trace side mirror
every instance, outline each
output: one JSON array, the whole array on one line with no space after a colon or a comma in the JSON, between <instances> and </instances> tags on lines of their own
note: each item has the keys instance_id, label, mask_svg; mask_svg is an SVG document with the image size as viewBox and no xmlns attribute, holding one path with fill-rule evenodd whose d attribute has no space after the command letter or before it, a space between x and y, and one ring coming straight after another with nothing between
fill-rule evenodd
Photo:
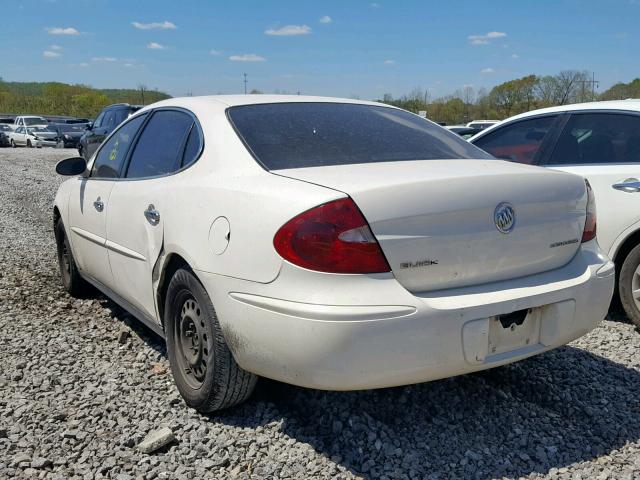
<instances>
[{"instance_id":1,"label":"side mirror","mask_svg":"<svg viewBox=\"0 0 640 480\"><path fill-rule=\"evenodd\" d=\"M92 130L93 126L93 123L92 122L88 122L86 126L86 130Z\"/></svg>"},{"instance_id":2,"label":"side mirror","mask_svg":"<svg viewBox=\"0 0 640 480\"><path fill-rule=\"evenodd\" d=\"M80 157L73 157L62 160L58 162L55 169L57 174L65 176L74 176L83 174L86 170L87 164L84 158Z\"/></svg>"}]
</instances>

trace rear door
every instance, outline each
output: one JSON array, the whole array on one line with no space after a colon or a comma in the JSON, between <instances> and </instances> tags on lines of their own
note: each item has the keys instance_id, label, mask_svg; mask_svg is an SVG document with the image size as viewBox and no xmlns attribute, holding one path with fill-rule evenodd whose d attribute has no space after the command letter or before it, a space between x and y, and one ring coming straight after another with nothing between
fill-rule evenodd
<instances>
[{"instance_id":1,"label":"rear door","mask_svg":"<svg viewBox=\"0 0 640 480\"><path fill-rule=\"evenodd\" d=\"M153 318L157 318L152 271L163 247L165 213L168 206L176 201L171 197L172 185L180 179L176 173L192 161L201 148L201 139L195 118L187 111L172 109L159 109L153 113L137 141L130 158L123 181L117 183L112 192L107 227L107 243L109 250L109 259L119 294L137 308Z\"/></svg>"},{"instance_id":2,"label":"rear door","mask_svg":"<svg viewBox=\"0 0 640 480\"><path fill-rule=\"evenodd\" d=\"M70 235L74 256L81 271L86 275L112 289L113 280L106 248L106 219L110 212L110 198L113 187L120 177L126 156L132 141L144 118L137 118L126 124L113 135L99 151L93 163L88 177L78 177L77 182L73 187L69 201L69 223Z\"/></svg>"},{"instance_id":3,"label":"rear door","mask_svg":"<svg viewBox=\"0 0 640 480\"><path fill-rule=\"evenodd\" d=\"M632 185L640 181L640 115L629 112L578 112L572 114L565 126L550 156L545 162L546 166L559 170L578 174L588 179L594 191L598 216L598 241L601 247L610 254L615 241L624 231L640 221L640 189Z\"/></svg>"}]
</instances>

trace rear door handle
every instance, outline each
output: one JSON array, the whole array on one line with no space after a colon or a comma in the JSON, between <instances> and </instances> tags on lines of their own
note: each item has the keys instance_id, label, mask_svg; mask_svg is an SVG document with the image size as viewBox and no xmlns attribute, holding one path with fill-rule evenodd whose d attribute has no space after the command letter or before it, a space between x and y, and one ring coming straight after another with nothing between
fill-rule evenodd
<instances>
[{"instance_id":1,"label":"rear door handle","mask_svg":"<svg viewBox=\"0 0 640 480\"><path fill-rule=\"evenodd\" d=\"M95 208L98 212L102 212L104 208L104 203L102 202L100 197L98 197L93 203L93 204Z\"/></svg>"},{"instance_id":2,"label":"rear door handle","mask_svg":"<svg viewBox=\"0 0 640 480\"><path fill-rule=\"evenodd\" d=\"M640 192L640 182L636 179L628 179L623 182L614 184L613 183L612 188L628 193L635 193Z\"/></svg>"},{"instance_id":3,"label":"rear door handle","mask_svg":"<svg viewBox=\"0 0 640 480\"><path fill-rule=\"evenodd\" d=\"M160 219L160 215L159 211L156 210L153 204L150 204L146 210L144 211L144 215L148 222L153 225L157 225L159 223Z\"/></svg>"}]
</instances>

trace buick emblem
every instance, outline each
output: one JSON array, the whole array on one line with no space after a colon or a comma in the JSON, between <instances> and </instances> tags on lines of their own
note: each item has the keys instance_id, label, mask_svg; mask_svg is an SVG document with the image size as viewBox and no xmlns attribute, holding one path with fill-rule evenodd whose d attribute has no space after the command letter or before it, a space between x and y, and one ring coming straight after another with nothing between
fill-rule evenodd
<instances>
[{"instance_id":1,"label":"buick emblem","mask_svg":"<svg viewBox=\"0 0 640 480\"><path fill-rule=\"evenodd\" d=\"M515 211L512 205L503 201L502 203L498 204L494 211L494 222L497 230L504 234L508 234L512 231L515 225Z\"/></svg>"}]
</instances>

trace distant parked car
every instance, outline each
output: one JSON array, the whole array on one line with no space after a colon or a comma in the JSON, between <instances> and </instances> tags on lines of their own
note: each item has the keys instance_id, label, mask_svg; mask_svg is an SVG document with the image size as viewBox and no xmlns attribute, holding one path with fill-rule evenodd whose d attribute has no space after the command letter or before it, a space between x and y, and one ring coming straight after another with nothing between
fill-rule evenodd
<instances>
[{"instance_id":1,"label":"distant parked car","mask_svg":"<svg viewBox=\"0 0 640 480\"><path fill-rule=\"evenodd\" d=\"M626 100L561 106L533 111L510 118L470 139L472 143L497 157L519 163L538 165L581 175L588 179L595 194L598 210L598 242L602 248L616 264L618 294L625 312L635 324L640 325L640 100Z\"/></svg>"},{"instance_id":2,"label":"distant parked car","mask_svg":"<svg viewBox=\"0 0 640 480\"><path fill-rule=\"evenodd\" d=\"M103 141L116 127L133 113L139 110L141 106L126 104L113 104L104 108L93 123L89 123L85 132L80 139L78 146L78 153L88 161Z\"/></svg>"},{"instance_id":3,"label":"distant parked car","mask_svg":"<svg viewBox=\"0 0 640 480\"><path fill-rule=\"evenodd\" d=\"M66 123L62 124L52 124L48 128L57 132L58 146L65 148L77 148L81 137L85 133L87 124L75 123Z\"/></svg>"},{"instance_id":4,"label":"distant parked car","mask_svg":"<svg viewBox=\"0 0 640 480\"><path fill-rule=\"evenodd\" d=\"M49 122L43 117L39 116L17 116L13 126L14 130L20 127L34 127L38 126L40 127L44 127L48 126Z\"/></svg>"},{"instance_id":5,"label":"distant parked car","mask_svg":"<svg viewBox=\"0 0 640 480\"><path fill-rule=\"evenodd\" d=\"M474 128L479 130L483 130L488 128L500 122L499 120L474 120L476 121L469 122L466 126L469 128Z\"/></svg>"},{"instance_id":6,"label":"distant parked car","mask_svg":"<svg viewBox=\"0 0 640 480\"><path fill-rule=\"evenodd\" d=\"M9 133L10 143L11 147L24 146L31 148L34 147L38 148L45 147L53 147L57 146L57 132L46 127L19 127L16 130Z\"/></svg>"},{"instance_id":7,"label":"distant parked car","mask_svg":"<svg viewBox=\"0 0 640 480\"><path fill-rule=\"evenodd\" d=\"M9 126L5 124L0 124L0 147L7 147L11 145L10 142L9 134L13 131L10 126Z\"/></svg>"},{"instance_id":8,"label":"distant parked car","mask_svg":"<svg viewBox=\"0 0 640 480\"><path fill-rule=\"evenodd\" d=\"M446 126L445 128L458 135L465 139L469 139L470 138L481 131L481 129L474 128L470 128L466 126L460 125L453 125L451 126Z\"/></svg>"}]
</instances>

